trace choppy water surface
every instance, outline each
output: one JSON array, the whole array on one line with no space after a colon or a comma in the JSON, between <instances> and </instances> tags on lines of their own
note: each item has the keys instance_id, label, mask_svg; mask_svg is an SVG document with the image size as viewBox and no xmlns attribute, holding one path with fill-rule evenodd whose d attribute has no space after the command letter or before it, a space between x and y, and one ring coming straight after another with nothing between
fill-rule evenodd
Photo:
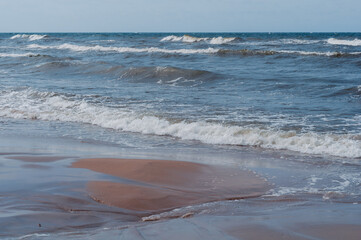
<instances>
[{"instance_id":1,"label":"choppy water surface","mask_svg":"<svg viewBox=\"0 0 361 240\"><path fill-rule=\"evenodd\" d=\"M84 124L90 124L123 132L129 132L170 137L174 139L193 140L208 144L255 146L268 149L284 149L310 154L317 154L356 158L361 157L361 118L360 114L361 88L361 35L354 33L290 33L190 34L73 34L9 34L0 34L0 69L1 73L0 116L7 118L21 118ZM116 134L109 140L116 141Z\"/></svg>"}]
</instances>

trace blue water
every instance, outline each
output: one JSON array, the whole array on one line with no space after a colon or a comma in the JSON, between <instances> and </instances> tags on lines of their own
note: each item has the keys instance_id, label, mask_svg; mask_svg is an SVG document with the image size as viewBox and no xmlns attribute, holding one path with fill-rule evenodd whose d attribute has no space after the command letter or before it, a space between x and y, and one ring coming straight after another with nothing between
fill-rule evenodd
<instances>
[{"instance_id":1,"label":"blue water","mask_svg":"<svg viewBox=\"0 0 361 240\"><path fill-rule=\"evenodd\" d=\"M291 151L305 154L354 158L361 158L361 33L355 33L129 33L60 33L26 34L9 33L0 35L0 117L12 127L13 119L26 119L49 122L56 126L57 131L44 130L42 134L58 136L69 135L117 144L123 147L144 147L138 137L155 145L159 144L172 145L185 141L191 144L238 146L240 150L250 147ZM89 128L90 123L90 130L75 132L71 129Z\"/></svg>"}]
</instances>

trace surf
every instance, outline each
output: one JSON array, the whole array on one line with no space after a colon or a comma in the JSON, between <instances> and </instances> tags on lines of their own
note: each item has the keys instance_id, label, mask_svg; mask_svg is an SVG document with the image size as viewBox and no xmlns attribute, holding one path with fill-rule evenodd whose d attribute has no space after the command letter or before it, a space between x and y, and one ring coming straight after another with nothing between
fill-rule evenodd
<instances>
[{"instance_id":1,"label":"surf","mask_svg":"<svg viewBox=\"0 0 361 240\"><path fill-rule=\"evenodd\" d=\"M230 145L256 147L279 150L289 150L308 154L327 155L352 158L361 158L361 143L359 135L349 134L319 133L313 132L302 132L279 130L271 128L264 128L248 126L239 126L236 124L226 124L219 122L208 122L203 120L191 121L183 119L170 119L162 117L158 117L150 113L138 113L128 109L119 109L97 104L89 103L84 100L80 100L70 99L64 95L53 92L42 92L29 88L15 90L3 90L0 97L0 116L3 117L38 120L51 121L72 122L84 124L90 124L114 130L138 133L148 135L169 136L176 139L198 141L206 144L219 145Z\"/></svg>"}]
</instances>

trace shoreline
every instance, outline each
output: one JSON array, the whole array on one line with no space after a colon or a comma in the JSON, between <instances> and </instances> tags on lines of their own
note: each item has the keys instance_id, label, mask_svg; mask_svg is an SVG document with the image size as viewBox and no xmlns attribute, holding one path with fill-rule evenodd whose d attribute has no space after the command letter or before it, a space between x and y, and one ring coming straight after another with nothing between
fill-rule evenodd
<instances>
[{"instance_id":1,"label":"shoreline","mask_svg":"<svg viewBox=\"0 0 361 240\"><path fill-rule=\"evenodd\" d=\"M26 239L52 239L56 238L81 239L91 236L95 239L115 238L121 235L126 239L139 239L139 233L146 239L162 238L185 239L253 239L257 238L268 239L337 239L341 236L345 236L349 239L358 239L361 227L359 197L345 194L339 194L337 189L349 180L322 188L323 184L334 181L340 167L347 168L348 175L356 165L326 165L321 162L302 161L259 153L251 155L227 155L222 152L217 154L203 149L197 153L193 152L188 155L175 155L175 161L150 159L169 159L173 151L157 152L139 152L131 150L125 153L120 151L117 147L63 139L48 139L40 141L33 137L23 138L16 138L4 141L0 149L0 177L5 180L0 182L0 237L15 239L27 236ZM171 197L161 201L157 200L155 205L140 204L133 200L143 198L149 202L153 198L161 198L166 195ZM224 181L212 186L209 176L222 177ZM247 183L254 183L261 192L256 192L254 188L246 188ZM129 199L121 199L119 192L128 192ZM146 168L149 174L142 174ZM187 198L186 193L190 192L191 197ZM245 195L239 196L240 189ZM242 199L234 200L234 195ZM237 180L230 177L233 173ZM202 200L193 202L194 198ZM264 183L263 177L269 181ZM119 165L127 166L122 169ZM114 159L115 155L121 159ZM95 196L96 201L90 197Z\"/></svg>"}]
</instances>

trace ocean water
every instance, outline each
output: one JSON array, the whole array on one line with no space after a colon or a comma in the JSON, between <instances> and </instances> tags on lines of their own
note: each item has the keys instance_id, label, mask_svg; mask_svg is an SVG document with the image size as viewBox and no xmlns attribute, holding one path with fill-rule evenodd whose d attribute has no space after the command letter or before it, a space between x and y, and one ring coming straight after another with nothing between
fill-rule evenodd
<instances>
[{"instance_id":1,"label":"ocean water","mask_svg":"<svg viewBox=\"0 0 361 240\"><path fill-rule=\"evenodd\" d=\"M90 136L82 135L78 137L100 140L124 145L124 133L148 136L155 145L167 138L169 144L181 141L191 141L214 145L230 145L292 151L307 154L357 158L361 158L361 35L357 33L201 33L186 34L149 33L19 34L0 34L0 116L4 119L25 119L56 122L59 129L66 127L66 123L75 123L79 126L97 126ZM137 146L137 141L129 140L128 146ZM106 138L102 129L109 129Z\"/></svg>"},{"instance_id":2,"label":"ocean water","mask_svg":"<svg viewBox=\"0 0 361 240\"><path fill-rule=\"evenodd\" d=\"M319 223L326 220L331 224L360 224L361 178L361 33L35 33L0 33L0 237L27 239L86 238L102 239L117 236L121 232L130 239L137 239L132 227L137 228L147 239L167 233L177 236L177 230L195 236L201 232L204 239L219 239L219 221L261 223L273 228L290 224L281 219L292 219L292 223ZM86 193L85 186L89 180L110 178L88 171L68 168L72 161L84 157L113 157L182 160L238 167L253 171L265 178L274 187L261 199L241 201L226 201L182 208L145 217L159 222L154 225L142 222L137 213L106 207L93 201ZM66 156L65 160L48 163L27 164L10 157L22 154ZM39 219L50 222L41 229L31 225ZM191 212L196 215L191 220L183 220L178 217ZM171 231L163 231L175 225L180 227ZM195 223L208 227L202 227L195 227Z\"/></svg>"}]
</instances>

